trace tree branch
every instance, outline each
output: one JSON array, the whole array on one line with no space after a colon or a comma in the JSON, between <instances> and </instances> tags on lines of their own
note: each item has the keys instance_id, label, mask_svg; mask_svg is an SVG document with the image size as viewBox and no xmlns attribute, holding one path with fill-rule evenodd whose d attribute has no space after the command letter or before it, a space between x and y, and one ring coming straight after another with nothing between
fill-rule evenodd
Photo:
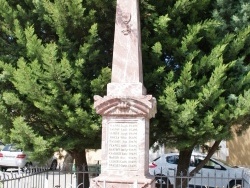
<instances>
[{"instance_id":1,"label":"tree branch","mask_svg":"<svg viewBox=\"0 0 250 188\"><path fill-rule=\"evenodd\" d=\"M209 150L207 155L204 160L203 160L198 164L196 168L192 170L189 174L191 177L195 175L209 160L218 148L220 143L221 143L221 140L217 140L219 141L215 141L213 145L210 150Z\"/></svg>"}]
</instances>

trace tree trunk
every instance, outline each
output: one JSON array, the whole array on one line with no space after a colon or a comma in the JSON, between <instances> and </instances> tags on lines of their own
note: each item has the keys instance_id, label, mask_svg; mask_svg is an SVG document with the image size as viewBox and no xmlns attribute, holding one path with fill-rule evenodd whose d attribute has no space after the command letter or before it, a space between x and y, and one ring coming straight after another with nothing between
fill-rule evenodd
<instances>
[{"instance_id":1,"label":"tree trunk","mask_svg":"<svg viewBox=\"0 0 250 188\"><path fill-rule=\"evenodd\" d=\"M189 174L190 159L191 159L193 149L188 149L180 151L179 155L179 159L178 163L177 172L176 176L178 177L182 176L185 177L189 176L190 177L194 176L209 160L218 148L221 141L222 140L217 140L219 141L215 141L204 160L199 163L196 167L197 168L193 169ZM177 188L182 187L188 187L188 179L186 178L180 179L182 178L177 178L176 181L176 186Z\"/></svg>"},{"instance_id":2,"label":"tree trunk","mask_svg":"<svg viewBox=\"0 0 250 188\"><path fill-rule=\"evenodd\" d=\"M179 159L178 163L177 172L176 176L179 177L181 176L184 177L188 176L189 172L188 173L190 163L190 159L192 154L193 148L192 149L188 148L189 149L181 150L179 153ZM188 182L186 178L176 178L176 186L177 188L182 187L188 187Z\"/></svg>"},{"instance_id":3,"label":"tree trunk","mask_svg":"<svg viewBox=\"0 0 250 188\"><path fill-rule=\"evenodd\" d=\"M85 150L81 151L73 150L71 156L72 154L72 157L75 162L75 168L77 176L77 185L79 185L78 188L89 188L90 186L89 178L89 174L87 173L83 173L88 171L87 163L86 154Z\"/></svg>"}]
</instances>

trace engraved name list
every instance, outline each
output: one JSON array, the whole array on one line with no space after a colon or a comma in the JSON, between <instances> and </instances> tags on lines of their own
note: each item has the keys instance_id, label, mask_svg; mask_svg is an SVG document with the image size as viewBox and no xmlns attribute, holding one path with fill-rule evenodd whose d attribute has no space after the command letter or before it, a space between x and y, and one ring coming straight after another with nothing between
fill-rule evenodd
<instances>
[{"instance_id":1,"label":"engraved name list","mask_svg":"<svg viewBox=\"0 0 250 188\"><path fill-rule=\"evenodd\" d=\"M137 170L138 159L137 155L138 151L137 149L138 145L137 136L138 131L138 127L137 123L132 122L126 123L117 123L111 122L113 123L109 123L108 130L109 128L108 145L108 168L111 169L116 169L133 170Z\"/></svg>"}]
</instances>

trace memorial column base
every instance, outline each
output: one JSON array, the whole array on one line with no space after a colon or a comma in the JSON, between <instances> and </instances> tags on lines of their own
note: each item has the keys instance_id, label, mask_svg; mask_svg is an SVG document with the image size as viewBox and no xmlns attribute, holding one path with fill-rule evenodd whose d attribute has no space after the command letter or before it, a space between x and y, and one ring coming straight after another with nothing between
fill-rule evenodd
<instances>
[{"instance_id":1,"label":"memorial column base","mask_svg":"<svg viewBox=\"0 0 250 188\"><path fill-rule=\"evenodd\" d=\"M92 178L91 184L91 188L155 188L155 182L154 177L137 177L139 178L133 177L125 177L115 176L109 177L111 176L106 176L100 175L100 176L93 179Z\"/></svg>"}]
</instances>

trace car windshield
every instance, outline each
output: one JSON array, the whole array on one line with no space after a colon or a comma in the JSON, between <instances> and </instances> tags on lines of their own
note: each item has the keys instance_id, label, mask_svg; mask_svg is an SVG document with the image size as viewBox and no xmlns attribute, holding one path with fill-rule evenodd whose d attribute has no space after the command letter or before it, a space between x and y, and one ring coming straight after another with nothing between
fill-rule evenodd
<instances>
[{"instance_id":1,"label":"car windshield","mask_svg":"<svg viewBox=\"0 0 250 188\"><path fill-rule=\"evenodd\" d=\"M15 152L19 152L22 150L18 148L17 149L14 145L10 144L7 144L7 146L6 144L2 150L3 151L8 151Z\"/></svg>"},{"instance_id":2,"label":"car windshield","mask_svg":"<svg viewBox=\"0 0 250 188\"><path fill-rule=\"evenodd\" d=\"M214 159L213 157L213 160L215 160L221 163L226 166L233 168L236 168L238 166L234 166L230 164L223 160L215 158L217 159Z\"/></svg>"},{"instance_id":3,"label":"car windshield","mask_svg":"<svg viewBox=\"0 0 250 188\"><path fill-rule=\"evenodd\" d=\"M230 164L223 160L217 158L213 158L213 156L205 165L205 166L209 166L222 165L226 167L226 166L229 167L233 168L234 167L235 169L235 166L230 165ZM201 156L198 155L194 156L194 158L195 162L196 160L196 166L200 161L205 159L205 156Z\"/></svg>"}]
</instances>

